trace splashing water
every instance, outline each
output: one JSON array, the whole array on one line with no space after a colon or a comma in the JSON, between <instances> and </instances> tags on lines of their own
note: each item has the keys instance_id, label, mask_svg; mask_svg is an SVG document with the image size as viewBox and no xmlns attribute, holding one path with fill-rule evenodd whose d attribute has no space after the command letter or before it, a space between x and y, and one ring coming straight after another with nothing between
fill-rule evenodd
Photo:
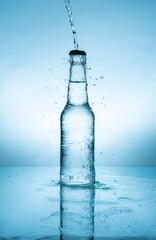
<instances>
[{"instance_id":1,"label":"splashing water","mask_svg":"<svg viewBox=\"0 0 156 240\"><path fill-rule=\"evenodd\" d=\"M67 10L68 14L69 20L71 27L73 35L74 45L74 47L77 51L78 47L77 35L73 21L72 14L72 10L70 0L65 0L65 6Z\"/></svg>"}]
</instances>

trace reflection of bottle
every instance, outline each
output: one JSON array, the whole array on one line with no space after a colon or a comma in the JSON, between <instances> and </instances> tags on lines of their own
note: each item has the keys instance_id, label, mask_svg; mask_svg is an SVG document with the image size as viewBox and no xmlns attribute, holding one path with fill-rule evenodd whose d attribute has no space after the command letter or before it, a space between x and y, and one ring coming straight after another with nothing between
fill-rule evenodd
<instances>
[{"instance_id":1,"label":"reflection of bottle","mask_svg":"<svg viewBox=\"0 0 156 240\"><path fill-rule=\"evenodd\" d=\"M86 73L86 54L84 51L74 50L69 53L70 57L70 75L69 79L68 92L67 103L61 115L61 160L60 179L62 184L67 185L78 185L82 184L87 185L95 183L94 157L94 115L92 110L88 102L87 86Z\"/></svg>"},{"instance_id":2,"label":"reflection of bottle","mask_svg":"<svg viewBox=\"0 0 156 240\"><path fill-rule=\"evenodd\" d=\"M69 187L61 185L60 192L60 222L61 240L70 239L79 239L80 237L85 240L93 240L94 238L94 188L83 188Z\"/></svg>"}]
</instances>

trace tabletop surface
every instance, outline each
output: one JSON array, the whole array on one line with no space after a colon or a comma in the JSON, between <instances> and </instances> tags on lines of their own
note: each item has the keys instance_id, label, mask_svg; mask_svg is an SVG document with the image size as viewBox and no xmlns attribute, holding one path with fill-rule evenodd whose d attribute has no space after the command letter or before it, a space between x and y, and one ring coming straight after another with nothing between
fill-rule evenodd
<instances>
[{"instance_id":1,"label":"tabletop surface","mask_svg":"<svg viewBox=\"0 0 156 240\"><path fill-rule=\"evenodd\" d=\"M109 167L103 166L96 168L96 183L94 188L79 188L61 187L59 183L59 168L55 167L0 167L0 239L93 239L156 239L156 167Z\"/></svg>"}]
</instances>

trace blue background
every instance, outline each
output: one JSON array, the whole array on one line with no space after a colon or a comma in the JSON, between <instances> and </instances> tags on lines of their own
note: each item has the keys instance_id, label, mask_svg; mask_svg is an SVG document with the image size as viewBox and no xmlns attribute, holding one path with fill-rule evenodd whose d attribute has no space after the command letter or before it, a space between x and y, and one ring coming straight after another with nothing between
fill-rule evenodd
<instances>
[{"instance_id":1,"label":"blue background","mask_svg":"<svg viewBox=\"0 0 156 240\"><path fill-rule=\"evenodd\" d=\"M88 84L89 100L96 117L96 165L156 165L156 96L156 73L155 69L156 63L156 0L72 0L73 17L78 36L79 48L87 52L88 68ZM23 165L59 165L59 146L60 142L59 117L66 102L69 66L68 59L68 53L73 47L73 40L67 14L63 0L0 0L0 116L0 165L14 166Z\"/></svg>"}]
</instances>

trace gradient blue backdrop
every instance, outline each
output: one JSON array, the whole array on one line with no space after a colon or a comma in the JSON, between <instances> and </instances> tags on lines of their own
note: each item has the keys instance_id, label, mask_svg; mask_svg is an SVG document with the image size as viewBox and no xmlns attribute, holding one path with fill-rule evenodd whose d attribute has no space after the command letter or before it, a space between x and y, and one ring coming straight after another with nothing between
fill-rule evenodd
<instances>
[{"instance_id":1,"label":"gradient blue backdrop","mask_svg":"<svg viewBox=\"0 0 156 240\"><path fill-rule=\"evenodd\" d=\"M73 17L77 32L80 49L86 50L88 59L88 69L89 99L96 117L96 165L156 165L156 70L156 0L72 0ZM0 165L59 165L59 117L66 100L67 84L69 66L68 61L68 53L73 47L72 34L63 0L0 0L0 122Z\"/></svg>"}]
</instances>

